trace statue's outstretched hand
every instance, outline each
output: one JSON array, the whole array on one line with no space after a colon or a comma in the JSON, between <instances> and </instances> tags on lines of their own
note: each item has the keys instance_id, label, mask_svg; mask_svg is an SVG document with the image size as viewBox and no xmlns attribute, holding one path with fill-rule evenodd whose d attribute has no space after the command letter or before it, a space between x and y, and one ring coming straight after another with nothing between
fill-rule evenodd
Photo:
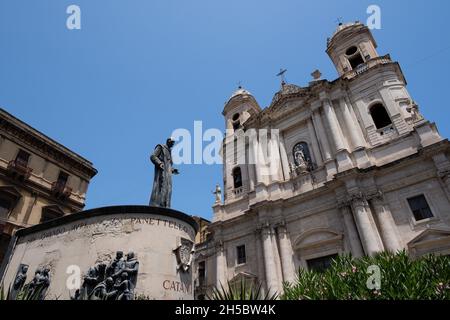
<instances>
[{"instance_id":1,"label":"statue's outstretched hand","mask_svg":"<svg viewBox=\"0 0 450 320\"><path fill-rule=\"evenodd\" d=\"M179 170L174 168L173 170L172 168L172 173L176 175L180 174L179 173Z\"/></svg>"}]
</instances>

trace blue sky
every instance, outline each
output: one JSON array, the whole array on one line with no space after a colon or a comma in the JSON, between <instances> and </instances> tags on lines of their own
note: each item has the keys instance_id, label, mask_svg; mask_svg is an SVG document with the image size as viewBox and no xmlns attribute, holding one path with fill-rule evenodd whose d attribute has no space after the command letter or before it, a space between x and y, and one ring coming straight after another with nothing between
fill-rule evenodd
<instances>
[{"instance_id":1,"label":"blue sky","mask_svg":"<svg viewBox=\"0 0 450 320\"><path fill-rule=\"evenodd\" d=\"M444 95L448 92L450 64L450 28L448 22L450 4L449 0L411 1L334 1L190 0L1 0L0 8L0 106L93 162L99 173L92 181L88 195L87 208L120 204L148 204L154 169L148 158L155 145L164 141L176 127L193 130L194 120L202 120L204 128L225 128L221 112L225 102L236 88L239 81L255 96L261 106L266 107L279 87L279 80L275 75L281 67L288 69L287 82L305 86L311 78L310 73L318 67L328 81L336 78L336 72L325 52L326 40L336 28L336 19L341 16L344 21L367 20L366 8L371 4L380 5L382 12L382 29L373 31L381 54L389 53L400 63L408 81L410 92L427 118L436 122L442 135L449 137L450 111ZM173 208L211 219L214 184L223 182L220 165L181 165L181 174L174 179ZM82 30L67 30L66 25L66 9L71 3L81 7Z\"/></svg>"}]
</instances>

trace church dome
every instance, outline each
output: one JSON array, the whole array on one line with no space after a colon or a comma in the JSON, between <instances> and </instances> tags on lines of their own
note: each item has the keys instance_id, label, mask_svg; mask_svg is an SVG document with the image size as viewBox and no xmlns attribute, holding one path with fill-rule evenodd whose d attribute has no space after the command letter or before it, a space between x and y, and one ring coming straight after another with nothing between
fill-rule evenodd
<instances>
[{"instance_id":1,"label":"church dome","mask_svg":"<svg viewBox=\"0 0 450 320\"><path fill-rule=\"evenodd\" d=\"M239 86L237 90L232 94L229 100L230 100L235 97L241 95L250 95L250 96L252 95L249 91L245 89L241 86Z\"/></svg>"},{"instance_id":2,"label":"church dome","mask_svg":"<svg viewBox=\"0 0 450 320\"><path fill-rule=\"evenodd\" d=\"M357 32L358 30L367 28L365 25L358 21L353 22L345 23L340 23L335 31L331 37L327 39L327 42L328 46L336 39L338 35L345 34L349 31L354 32L352 31Z\"/></svg>"}]
</instances>

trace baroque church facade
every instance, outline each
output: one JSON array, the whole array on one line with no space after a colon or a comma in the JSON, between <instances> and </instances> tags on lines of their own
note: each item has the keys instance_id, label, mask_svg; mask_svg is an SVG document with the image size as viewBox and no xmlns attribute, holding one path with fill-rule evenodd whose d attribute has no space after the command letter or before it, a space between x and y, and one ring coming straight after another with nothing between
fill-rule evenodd
<instances>
[{"instance_id":1,"label":"baroque church facade","mask_svg":"<svg viewBox=\"0 0 450 320\"><path fill-rule=\"evenodd\" d=\"M441 137L435 125L424 118L406 88L406 81L400 66L388 55L380 56L377 51L377 44L370 31L364 24L356 23L340 24L327 43L327 53L336 67L339 76L335 81L321 80L319 71L313 73L314 79L306 88L284 83L267 108L261 109L255 98L245 89L239 88L226 103L223 112L228 133L223 142L223 193L224 199L216 201L212 223L208 227L209 237L196 245L196 298L202 299L213 286L241 280L263 282L265 290L281 292L283 281L294 281L298 268L325 269L336 255L350 253L355 257L405 249L414 257L429 253L450 255L450 145L448 140ZM251 129L279 129L279 142L276 147L280 161L279 169L269 175L263 173L264 168L257 163L239 164L231 147L237 136ZM259 153L261 141L245 142L245 152Z\"/></svg>"}]
</instances>

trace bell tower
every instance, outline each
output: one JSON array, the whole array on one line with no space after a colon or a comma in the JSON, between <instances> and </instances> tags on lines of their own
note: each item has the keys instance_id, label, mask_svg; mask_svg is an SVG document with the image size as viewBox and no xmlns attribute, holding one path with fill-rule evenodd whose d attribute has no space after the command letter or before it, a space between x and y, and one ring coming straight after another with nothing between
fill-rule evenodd
<instances>
[{"instance_id":1,"label":"bell tower","mask_svg":"<svg viewBox=\"0 0 450 320\"><path fill-rule=\"evenodd\" d=\"M234 132L241 128L243 123L250 118L251 115L258 113L262 110L261 109L252 94L241 86L239 86L226 103L222 113L225 118L225 127L227 130L227 136L234 134Z\"/></svg>"},{"instance_id":2,"label":"bell tower","mask_svg":"<svg viewBox=\"0 0 450 320\"><path fill-rule=\"evenodd\" d=\"M356 69L370 60L378 57L376 41L368 27L359 22L355 22L344 24L340 23L337 29L331 38L328 39L326 52L333 62L340 76L344 75L345 73Z\"/></svg>"},{"instance_id":3,"label":"bell tower","mask_svg":"<svg viewBox=\"0 0 450 320\"><path fill-rule=\"evenodd\" d=\"M251 93L241 86L239 86L226 103L222 113L225 118L226 136L223 142L223 163L224 201L228 202L243 196L250 186L252 178L249 169L249 165L240 161L240 155L245 157L246 153L245 146L237 143L238 135L243 135L244 125L247 120L261 111L261 108Z\"/></svg>"}]
</instances>

